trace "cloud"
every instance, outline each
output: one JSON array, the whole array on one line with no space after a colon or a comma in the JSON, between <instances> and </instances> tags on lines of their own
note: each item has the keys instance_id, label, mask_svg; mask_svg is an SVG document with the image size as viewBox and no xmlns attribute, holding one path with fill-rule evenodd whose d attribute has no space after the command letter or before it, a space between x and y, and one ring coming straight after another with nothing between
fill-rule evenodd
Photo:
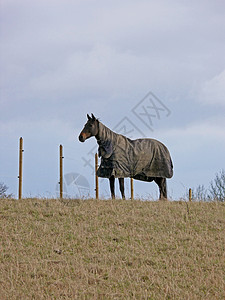
<instances>
[{"instance_id":1,"label":"cloud","mask_svg":"<svg viewBox=\"0 0 225 300\"><path fill-rule=\"evenodd\" d=\"M174 95L176 89L178 94L186 94L196 80L209 69L216 68L217 62L212 63L206 67L204 59L210 57L214 46L222 42L217 29L221 24L217 9L209 10L210 2L206 2L201 15L197 13L202 3L185 4L179 1L170 2L160 1L131 1L107 3L101 0L97 6L95 1L41 1L35 2L23 1L19 4L15 1L4 1L3 22L2 71L5 75L3 81L8 101L12 99L30 97L36 94L40 98L53 96L61 92L69 94L92 94L96 92L110 94L114 91L124 91L129 89L146 91L150 86L159 89L171 90ZM223 54L224 46L218 47ZM210 37L211 43L207 43ZM217 22L212 21L216 18Z\"/></svg>"},{"instance_id":2,"label":"cloud","mask_svg":"<svg viewBox=\"0 0 225 300\"><path fill-rule=\"evenodd\" d=\"M225 45L222 33L225 27L224 16L224 3L218 0L213 2L209 0L189 1L154 1L140 0L111 1L79 0L75 1L47 0L34 1L24 0L1 0L1 33L0 54L1 90L1 114L0 133L2 144L9 144L23 134L26 142L35 141L34 151L45 140L47 152L60 142L74 144L74 135L77 143L77 136L86 120L86 113L94 113L108 126L113 127L126 115L135 122L131 110L150 90L172 110L171 118L160 120L159 129L155 127L153 132L143 132L148 136L154 135L158 139L162 139L173 151L177 168L192 172L194 167L190 162L198 155L202 161L198 168L205 171L204 163L211 155L215 158L214 163L216 169L220 161L216 154L223 148L216 149L216 145L224 138L223 130L224 126L222 109L216 110L214 106L224 107L224 76L225 62L224 57ZM76 154L78 158L77 169L81 169L82 162L78 161L85 146L76 145ZM191 164L185 163L186 156Z\"/></svg>"},{"instance_id":3,"label":"cloud","mask_svg":"<svg viewBox=\"0 0 225 300\"><path fill-rule=\"evenodd\" d=\"M184 127L159 130L155 131L156 138L165 143L171 154L174 166L174 175L172 179L168 181L168 185L173 191L175 197L180 197L187 192L188 188L204 184L207 189L210 182L214 177L216 172L224 168L225 136L224 128L225 126L225 121L223 117L217 119L213 118L203 121L200 120L192 123Z\"/></svg>"},{"instance_id":4,"label":"cloud","mask_svg":"<svg viewBox=\"0 0 225 300\"><path fill-rule=\"evenodd\" d=\"M203 103L215 105L220 105L225 106L225 70L223 70L223 71L209 80L205 81L201 86L201 89L199 94L199 98Z\"/></svg>"}]
</instances>

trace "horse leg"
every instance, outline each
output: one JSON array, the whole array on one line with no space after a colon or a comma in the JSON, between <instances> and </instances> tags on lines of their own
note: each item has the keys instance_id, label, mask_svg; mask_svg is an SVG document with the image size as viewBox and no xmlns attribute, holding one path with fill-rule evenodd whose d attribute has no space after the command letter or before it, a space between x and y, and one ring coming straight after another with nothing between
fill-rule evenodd
<instances>
[{"instance_id":1,"label":"horse leg","mask_svg":"<svg viewBox=\"0 0 225 300\"><path fill-rule=\"evenodd\" d=\"M160 195L159 199L167 199L167 193L166 178L156 177L154 179L155 183L156 182L159 187Z\"/></svg>"},{"instance_id":2,"label":"horse leg","mask_svg":"<svg viewBox=\"0 0 225 300\"><path fill-rule=\"evenodd\" d=\"M119 180L119 184L120 190L122 197L122 199L125 199L124 188L124 178L118 178Z\"/></svg>"},{"instance_id":3,"label":"horse leg","mask_svg":"<svg viewBox=\"0 0 225 300\"><path fill-rule=\"evenodd\" d=\"M116 177L112 176L109 178L110 184L111 195L112 199L115 199L115 178Z\"/></svg>"}]
</instances>

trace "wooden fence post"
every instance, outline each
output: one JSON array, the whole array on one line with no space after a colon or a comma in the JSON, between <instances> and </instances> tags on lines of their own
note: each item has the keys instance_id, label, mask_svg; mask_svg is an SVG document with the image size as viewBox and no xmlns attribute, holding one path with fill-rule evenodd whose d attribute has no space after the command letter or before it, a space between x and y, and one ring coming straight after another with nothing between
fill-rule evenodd
<instances>
[{"instance_id":1,"label":"wooden fence post","mask_svg":"<svg viewBox=\"0 0 225 300\"><path fill-rule=\"evenodd\" d=\"M193 189L189 188L189 201L192 201L192 190Z\"/></svg>"},{"instance_id":2,"label":"wooden fence post","mask_svg":"<svg viewBox=\"0 0 225 300\"><path fill-rule=\"evenodd\" d=\"M134 198L133 189L133 178L130 178L131 190L131 200L135 199Z\"/></svg>"},{"instance_id":3,"label":"wooden fence post","mask_svg":"<svg viewBox=\"0 0 225 300\"><path fill-rule=\"evenodd\" d=\"M61 144L59 148L60 148L60 182L59 180L60 188L60 197L62 200L63 196L63 157L64 159L63 154L63 147Z\"/></svg>"},{"instance_id":4,"label":"wooden fence post","mask_svg":"<svg viewBox=\"0 0 225 300\"><path fill-rule=\"evenodd\" d=\"M19 184L18 199L20 200L22 197L22 179L23 171L22 173L23 165L23 151L24 153L23 146L23 139L21 136L20 138L19 155L19 177L18 175L19 180Z\"/></svg>"},{"instance_id":5,"label":"wooden fence post","mask_svg":"<svg viewBox=\"0 0 225 300\"><path fill-rule=\"evenodd\" d=\"M99 199L99 185L97 173L98 165L98 155L96 152L95 157L95 187L96 195L96 199Z\"/></svg>"}]
</instances>

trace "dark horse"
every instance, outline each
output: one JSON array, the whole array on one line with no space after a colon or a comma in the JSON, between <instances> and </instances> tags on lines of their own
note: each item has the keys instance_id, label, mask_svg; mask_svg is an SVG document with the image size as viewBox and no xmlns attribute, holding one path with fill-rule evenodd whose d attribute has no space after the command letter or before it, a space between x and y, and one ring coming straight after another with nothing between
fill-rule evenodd
<instances>
[{"instance_id":1,"label":"dark horse","mask_svg":"<svg viewBox=\"0 0 225 300\"><path fill-rule=\"evenodd\" d=\"M167 149L162 143L152 139L143 139L131 140L122 135L116 133L112 131L104 125L92 114L92 117L87 115L88 120L79 136L79 141L83 142L87 139L93 136L95 137L99 146L98 151L99 157L101 157L101 164L98 170L97 175L101 177L109 178L110 183L111 195L114 200L115 196L115 177L119 179L120 190L123 198L125 198L124 191L124 177L130 177L139 180L150 182L154 180L159 187L160 195L160 199L167 199L167 195L166 178L171 178L173 173L173 167L171 158Z\"/></svg>"}]
</instances>

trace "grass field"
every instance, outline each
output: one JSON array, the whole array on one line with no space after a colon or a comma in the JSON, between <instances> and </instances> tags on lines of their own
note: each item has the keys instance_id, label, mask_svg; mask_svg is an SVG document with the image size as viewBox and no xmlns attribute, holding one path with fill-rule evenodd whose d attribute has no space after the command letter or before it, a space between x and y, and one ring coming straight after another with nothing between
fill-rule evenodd
<instances>
[{"instance_id":1,"label":"grass field","mask_svg":"<svg viewBox=\"0 0 225 300\"><path fill-rule=\"evenodd\" d=\"M152 202L116 200L112 201L100 200L52 200L26 199L21 201L11 200L0 200L0 299L144 299L225 299L225 226L225 204L219 203Z\"/></svg>"}]
</instances>

